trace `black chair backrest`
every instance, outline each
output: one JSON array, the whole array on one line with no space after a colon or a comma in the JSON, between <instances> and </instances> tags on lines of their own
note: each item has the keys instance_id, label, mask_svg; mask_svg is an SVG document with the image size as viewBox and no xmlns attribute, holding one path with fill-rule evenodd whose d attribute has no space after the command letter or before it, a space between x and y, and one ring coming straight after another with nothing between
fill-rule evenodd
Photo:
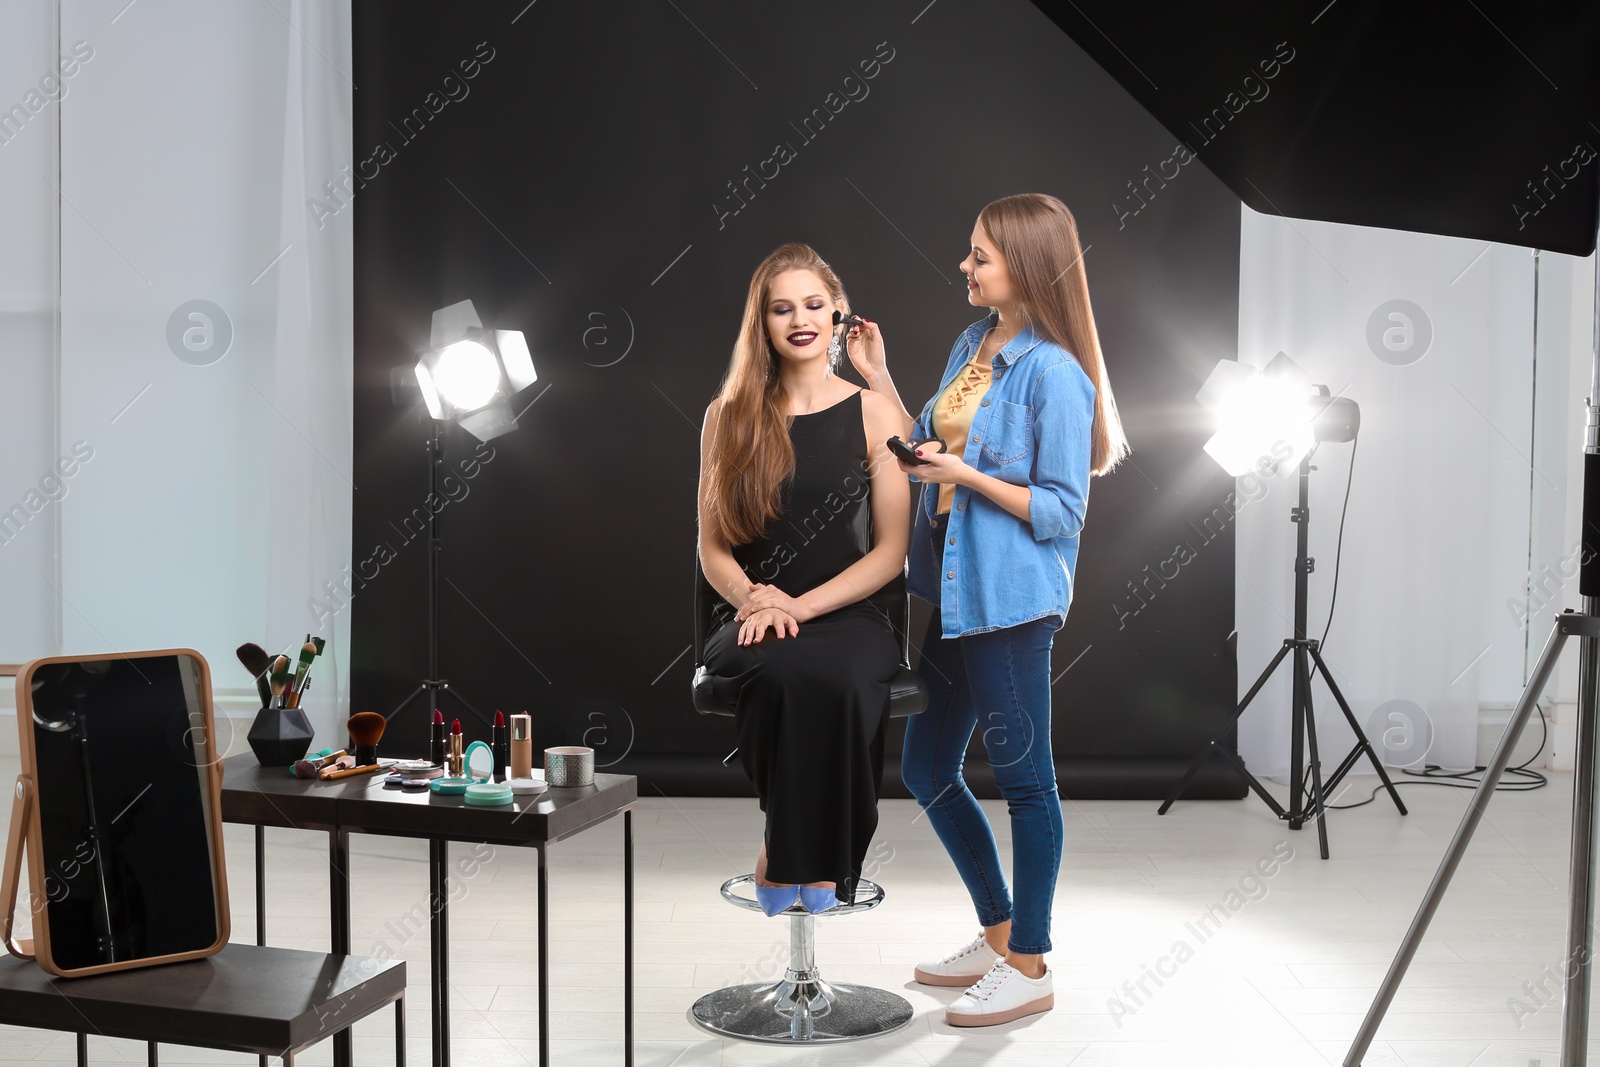
<instances>
[{"instance_id":1,"label":"black chair backrest","mask_svg":"<svg viewBox=\"0 0 1600 1067\"><path fill-rule=\"evenodd\" d=\"M697 545L694 555L694 609L693 668L703 666L705 644L716 625L713 613L717 605L725 602L711 585L703 573ZM891 582L868 598L888 620L899 638L902 667L909 667L909 616L910 612L909 593L904 591L904 567L900 583Z\"/></svg>"}]
</instances>

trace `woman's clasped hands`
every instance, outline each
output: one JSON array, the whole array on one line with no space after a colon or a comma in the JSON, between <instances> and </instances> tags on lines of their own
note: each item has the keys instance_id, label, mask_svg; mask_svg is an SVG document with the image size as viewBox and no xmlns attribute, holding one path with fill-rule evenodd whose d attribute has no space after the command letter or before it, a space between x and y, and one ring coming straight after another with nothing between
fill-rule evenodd
<instances>
[{"instance_id":1,"label":"woman's clasped hands","mask_svg":"<svg viewBox=\"0 0 1600 1067\"><path fill-rule=\"evenodd\" d=\"M742 621L737 644L744 645L761 642L767 629L771 628L779 639L797 635L800 619L809 617L798 599L790 596L777 587L762 583L752 583L746 600L734 617Z\"/></svg>"}]
</instances>

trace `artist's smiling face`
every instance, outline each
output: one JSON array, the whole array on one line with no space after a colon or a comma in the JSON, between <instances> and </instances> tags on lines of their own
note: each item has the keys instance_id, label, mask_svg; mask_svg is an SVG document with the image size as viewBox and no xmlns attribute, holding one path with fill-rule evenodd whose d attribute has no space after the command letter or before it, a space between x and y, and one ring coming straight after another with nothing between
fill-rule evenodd
<instances>
[{"instance_id":1,"label":"artist's smiling face","mask_svg":"<svg viewBox=\"0 0 1600 1067\"><path fill-rule=\"evenodd\" d=\"M969 303L976 306L991 307L1009 306L1014 300L1012 281L1006 263L991 238L980 226L975 224L970 238L971 250L958 266L967 279Z\"/></svg>"},{"instance_id":2,"label":"artist's smiling face","mask_svg":"<svg viewBox=\"0 0 1600 1067\"><path fill-rule=\"evenodd\" d=\"M826 285L818 274L808 269L783 271L774 276L768 288L766 311L766 330L775 350L785 359L794 360L825 359L834 326L831 318L837 306L829 295Z\"/></svg>"}]
</instances>

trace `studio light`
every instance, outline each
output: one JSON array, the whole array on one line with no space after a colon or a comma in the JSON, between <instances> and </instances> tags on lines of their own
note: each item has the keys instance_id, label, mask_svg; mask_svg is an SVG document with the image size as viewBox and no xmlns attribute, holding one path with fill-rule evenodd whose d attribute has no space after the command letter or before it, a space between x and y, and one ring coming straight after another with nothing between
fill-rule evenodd
<instances>
[{"instance_id":1,"label":"studio light","mask_svg":"<svg viewBox=\"0 0 1600 1067\"><path fill-rule=\"evenodd\" d=\"M518 428L510 403L512 397L537 379L525 337L521 331L484 329L470 299L433 311L429 349L420 353L414 367L414 377L432 421L426 449L429 475L428 501L438 501L444 454L444 424L453 421L484 442ZM439 638L440 634L439 587L442 542L439 536L438 507L428 506L427 595L428 668L426 677L386 718L391 719L421 695L429 707L437 709L447 693L487 726L492 721L440 676ZM410 391L410 375L402 365L391 369L391 397L398 406L415 406L416 394Z\"/></svg>"},{"instance_id":2,"label":"studio light","mask_svg":"<svg viewBox=\"0 0 1600 1067\"><path fill-rule=\"evenodd\" d=\"M1322 442L1355 442L1359 428L1359 408L1353 400L1330 396L1326 385L1312 385L1305 371L1281 351L1262 370L1231 360L1220 361L1196 396L1217 421L1217 431L1203 448L1233 477L1254 473L1269 476L1288 469L1298 470L1298 503L1290 509L1290 520L1297 526L1293 631L1237 707L1227 728L1205 747L1157 812L1164 815L1213 755L1224 758L1266 804L1294 830L1315 819L1322 859L1329 857L1325 820L1329 797L1362 757L1368 759L1402 815L1407 810L1322 658L1320 639L1307 637L1308 578L1316 566L1308 552L1310 511L1308 490L1313 450ZM1284 661L1292 668L1290 780L1290 803L1286 810L1258 781L1228 744L1238 718ZM1358 742L1325 781L1322 774L1310 682L1319 672ZM1309 746L1309 764L1301 762ZM1310 775L1309 789L1304 780L1306 769Z\"/></svg>"},{"instance_id":3,"label":"studio light","mask_svg":"<svg viewBox=\"0 0 1600 1067\"><path fill-rule=\"evenodd\" d=\"M1318 442L1353 441L1359 426L1359 409L1353 400L1330 396L1326 386L1312 385L1307 372L1281 351L1262 370L1233 360L1221 360L1198 392L1197 399L1215 419L1218 428L1203 449L1235 478L1251 472L1268 475L1295 468Z\"/></svg>"},{"instance_id":4,"label":"studio light","mask_svg":"<svg viewBox=\"0 0 1600 1067\"><path fill-rule=\"evenodd\" d=\"M454 421L484 442L516 428L517 424L509 402L511 397L537 380L525 337L521 331L484 329L470 299L433 311L429 350L421 353L415 367L416 378L431 417L441 421Z\"/></svg>"}]
</instances>

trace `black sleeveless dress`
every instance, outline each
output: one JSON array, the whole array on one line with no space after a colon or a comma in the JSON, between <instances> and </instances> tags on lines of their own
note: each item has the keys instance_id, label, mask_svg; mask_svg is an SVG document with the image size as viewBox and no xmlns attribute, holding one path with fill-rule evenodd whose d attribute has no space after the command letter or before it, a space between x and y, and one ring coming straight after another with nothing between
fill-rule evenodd
<instances>
[{"instance_id":1,"label":"black sleeveless dress","mask_svg":"<svg viewBox=\"0 0 1600 1067\"><path fill-rule=\"evenodd\" d=\"M724 678L722 695L735 705L740 759L766 814L767 880L781 884L834 881L840 901L851 901L876 827L890 684L900 665L900 639L890 622L892 606L905 600L903 572L867 597L798 625L798 634L779 639L769 627L760 642L740 647L734 607L724 600L716 604L715 627L705 643L705 660L711 672ZM871 550L870 469L860 391L828 408L790 418L797 470L783 488L782 514L758 540L732 548L749 580L772 585L795 597L835 577Z\"/></svg>"}]
</instances>

